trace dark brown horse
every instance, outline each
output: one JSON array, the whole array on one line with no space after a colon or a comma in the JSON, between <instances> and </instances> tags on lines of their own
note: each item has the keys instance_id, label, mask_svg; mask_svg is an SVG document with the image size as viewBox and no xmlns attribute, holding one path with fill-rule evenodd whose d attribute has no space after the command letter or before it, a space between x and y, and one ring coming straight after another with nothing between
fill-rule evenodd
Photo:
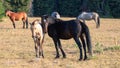
<instances>
[{"instance_id":1,"label":"dark brown horse","mask_svg":"<svg viewBox=\"0 0 120 68\"><path fill-rule=\"evenodd\" d=\"M12 22L14 28L16 28L15 23L15 21L19 21L22 20L23 22L23 28L25 28L25 24L26 24L26 28L28 28L28 18L26 13L24 12L18 12L16 13L9 10L6 10L5 12L6 16L8 16Z\"/></svg>"},{"instance_id":2,"label":"dark brown horse","mask_svg":"<svg viewBox=\"0 0 120 68\"><path fill-rule=\"evenodd\" d=\"M79 48L80 52L80 56L79 60L82 60L83 59L82 48L83 46L84 52L84 60L87 59L86 49L86 45L87 46L89 54L92 56L92 48L90 35L89 30L85 23L81 22L78 20L73 20L65 21L58 19L56 19L52 17L45 15L41 17L41 22L42 20L41 24L42 22L43 30L46 32L48 32L48 34L53 40L55 45L56 51L56 57L54 58L58 58L60 57L58 49L60 49L62 53L64 59L66 56L66 55L63 49L62 48L60 40L61 39L67 40L73 38L77 44ZM81 43L80 41L81 39Z\"/></svg>"}]
</instances>

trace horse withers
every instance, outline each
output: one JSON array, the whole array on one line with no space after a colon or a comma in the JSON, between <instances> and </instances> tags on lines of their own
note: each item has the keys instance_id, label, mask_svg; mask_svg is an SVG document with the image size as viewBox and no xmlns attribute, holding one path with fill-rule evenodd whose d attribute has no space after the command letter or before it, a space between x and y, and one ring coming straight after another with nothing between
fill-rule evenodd
<instances>
[{"instance_id":1,"label":"horse withers","mask_svg":"<svg viewBox=\"0 0 120 68\"><path fill-rule=\"evenodd\" d=\"M44 58L42 45L44 40L44 35L42 27L40 21L37 19L35 20L31 23L29 24L31 25L30 28L32 33L32 37L34 41L35 45L36 57L39 58L40 58L41 55L43 58Z\"/></svg>"},{"instance_id":2,"label":"horse withers","mask_svg":"<svg viewBox=\"0 0 120 68\"><path fill-rule=\"evenodd\" d=\"M91 56L92 56L92 48L90 34L89 30L85 23L83 23L78 20L72 20L64 21L60 19L56 19L50 16L44 15L41 17L41 25L45 25L44 26L43 28L45 32L48 32L48 34L53 40L55 45L56 51L56 57L54 58L58 58L60 57L59 52L58 48L59 49L60 49L62 53L64 59L65 57L66 59L66 55L63 49L62 50L62 46L60 40L61 39L67 40L73 38L77 44L80 51L80 56L79 60L82 60L83 59L82 48L83 46L84 52L84 60L88 59L87 58L86 49L86 43L87 45L88 51ZM81 39L81 43L80 41Z\"/></svg>"},{"instance_id":3,"label":"horse withers","mask_svg":"<svg viewBox=\"0 0 120 68\"><path fill-rule=\"evenodd\" d=\"M83 12L76 18L79 20L83 20L84 24L85 22L85 20L94 20L96 24L96 28L100 27L100 18L98 13L94 12Z\"/></svg>"},{"instance_id":4,"label":"horse withers","mask_svg":"<svg viewBox=\"0 0 120 68\"><path fill-rule=\"evenodd\" d=\"M23 22L23 28L25 28L25 24L27 29L28 27L28 18L26 13L24 12L18 12L16 13L9 10L6 10L5 12L6 16L8 16L12 22L14 28L16 28L15 23L15 21L19 21L22 20Z\"/></svg>"}]
</instances>

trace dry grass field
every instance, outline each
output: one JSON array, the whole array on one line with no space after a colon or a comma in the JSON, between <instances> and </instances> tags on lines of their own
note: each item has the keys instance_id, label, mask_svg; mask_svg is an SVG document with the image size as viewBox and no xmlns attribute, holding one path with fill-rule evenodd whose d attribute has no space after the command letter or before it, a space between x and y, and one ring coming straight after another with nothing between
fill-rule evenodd
<instances>
[{"instance_id":1,"label":"dry grass field","mask_svg":"<svg viewBox=\"0 0 120 68\"><path fill-rule=\"evenodd\" d=\"M63 40L61 41L63 48L66 53L67 57L68 58L64 59L62 57L59 59L54 59L55 55L55 50L53 42L51 38L46 34L45 41L43 45L44 53L45 58L43 59L40 58L39 60L35 58L34 43L32 38L31 35L30 29L22 29L22 25L21 21L17 22L16 23L16 29L13 29L12 23L11 22L9 18L3 18L3 20L4 21L0 22L0 68L120 68L120 19L101 19L101 24L100 28L96 29L96 23L95 25L94 21L87 21L86 25L87 24L90 30L94 55L93 57L90 57L90 59L85 61L78 61L79 57L79 52L78 48L73 39L67 40ZM31 22L36 19L41 19L39 18L29 18L29 22ZM61 18L65 20L71 19L72 18Z\"/></svg>"}]
</instances>

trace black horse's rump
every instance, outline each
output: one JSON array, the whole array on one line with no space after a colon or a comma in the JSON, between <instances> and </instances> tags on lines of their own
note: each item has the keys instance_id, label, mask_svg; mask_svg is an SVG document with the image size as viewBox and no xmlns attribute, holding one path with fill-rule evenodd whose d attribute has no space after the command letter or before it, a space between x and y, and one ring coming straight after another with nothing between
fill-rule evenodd
<instances>
[{"instance_id":1,"label":"black horse's rump","mask_svg":"<svg viewBox=\"0 0 120 68\"><path fill-rule=\"evenodd\" d=\"M84 53L84 60L87 59L86 48L86 44L87 42L88 51L92 56L92 48L90 36L89 30L87 26L85 26L87 25L83 23L78 20L74 20L64 21L59 19L55 19L51 17L47 16L42 16L41 19L43 27L44 25L43 30L44 30L49 33L48 34L53 40L55 45L56 51L56 58L59 58L59 53L58 49L59 47L63 55L63 59L64 57L65 59L66 55L63 49L62 48L61 44L60 39L64 39L66 40L72 38L74 39L78 46L80 51L80 59L78 60L82 60L83 57L82 52L82 47L83 45ZM81 40L81 42L79 41ZM79 39L80 37L80 40Z\"/></svg>"}]
</instances>

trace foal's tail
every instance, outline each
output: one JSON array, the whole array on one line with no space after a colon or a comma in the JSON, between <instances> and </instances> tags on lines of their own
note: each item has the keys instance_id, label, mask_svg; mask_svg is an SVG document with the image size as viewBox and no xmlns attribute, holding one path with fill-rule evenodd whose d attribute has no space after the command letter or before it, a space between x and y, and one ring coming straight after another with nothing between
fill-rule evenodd
<instances>
[{"instance_id":1,"label":"foal's tail","mask_svg":"<svg viewBox=\"0 0 120 68\"><path fill-rule=\"evenodd\" d=\"M83 28L83 32L84 30L86 40L88 51L88 52L92 57L92 47L90 34L89 29L85 23L81 23L81 24Z\"/></svg>"}]
</instances>

